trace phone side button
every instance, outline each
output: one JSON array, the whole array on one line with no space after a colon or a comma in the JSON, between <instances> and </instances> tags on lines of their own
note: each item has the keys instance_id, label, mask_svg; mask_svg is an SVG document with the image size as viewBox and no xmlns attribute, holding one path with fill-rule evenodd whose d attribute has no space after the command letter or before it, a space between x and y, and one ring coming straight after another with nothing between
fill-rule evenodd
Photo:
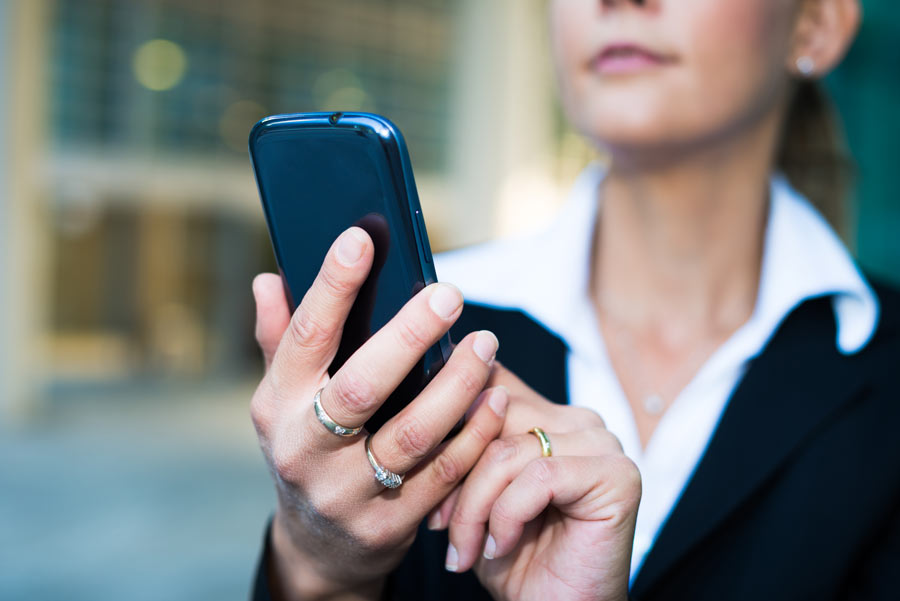
<instances>
[{"instance_id":1,"label":"phone side button","mask_svg":"<svg viewBox=\"0 0 900 601\"><path fill-rule=\"evenodd\" d=\"M424 219L421 211L417 210L415 213L415 221L414 225L418 235L418 239L423 251L426 263L432 263L432 256L430 246L427 239Z\"/></svg>"}]
</instances>

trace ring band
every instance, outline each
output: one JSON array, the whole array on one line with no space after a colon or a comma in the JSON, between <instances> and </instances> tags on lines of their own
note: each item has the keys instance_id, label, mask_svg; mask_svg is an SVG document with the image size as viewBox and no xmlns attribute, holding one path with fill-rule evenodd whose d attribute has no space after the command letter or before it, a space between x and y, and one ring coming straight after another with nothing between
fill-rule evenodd
<instances>
[{"instance_id":1,"label":"ring band","mask_svg":"<svg viewBox=\"0 0 900 601\"><path fill-rule=\"evenodd\" d=\"M320 397L324 388L320 388L315 394L313 403L316 416L319 422L331 433L341 437L351 437L356 435L361 431L363 426L352 428L345 427L338 424L328 415L321 404Z\"/></svg>"},{"instance_id":2,"label":"ring band","mask_svg":"<svg viewBox=\"0 0 900 601\"><path fill-rule=\"evenodd\" d=\"M541 428L537 427L533 427L532 429L527 432L534 434L539 439L541 446L542 453L542 457L552 457L552 450L549 438L545 432Z\"/></svg>"},{"instance_id":3,"label":"ring band","mask_svg":"<svg viewBox=\"0 0 900 601\"><path fill-rule=\"evenodd\" d=\"M370 464L375 471L375 479L381 484L387 488L394 489L399 487L402 483L403 476L395 473L387 469L378 462L373 453L370 445L371 435L366 437L365 445L367 457Z\"/></svg>"}]
</instances>

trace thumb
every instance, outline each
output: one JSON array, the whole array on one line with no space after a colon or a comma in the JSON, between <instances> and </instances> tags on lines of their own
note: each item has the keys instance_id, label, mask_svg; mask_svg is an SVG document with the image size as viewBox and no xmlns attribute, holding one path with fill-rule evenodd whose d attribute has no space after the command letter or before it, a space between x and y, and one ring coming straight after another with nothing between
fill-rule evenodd
<instances>
[{"instance_id":1,"label":"thumb","mask_svg":"<svg viewBox=\"0 0 900 601\"><path fill-rule=\"evenodd\" d=\"M264 273L256 276L252 284L252 289L256 305L256 317L255 336L264 357L266 370L268 370L280 341L290 322L291 316L282 280L278 275L270 273Z\"/></svg>"}]
</instances>

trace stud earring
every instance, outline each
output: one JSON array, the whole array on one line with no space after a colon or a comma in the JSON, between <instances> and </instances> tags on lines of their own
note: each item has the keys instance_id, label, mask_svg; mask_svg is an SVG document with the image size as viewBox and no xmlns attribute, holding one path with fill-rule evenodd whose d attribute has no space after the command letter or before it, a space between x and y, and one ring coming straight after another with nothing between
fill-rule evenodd
<instances>
[{"instance_id":1,"label":"stud earring","mask_svg":"<svg viewBox=\"0 0 900 601\"><path fill-rule=\"evenodd\" d=\"M799 72L804 76L809 77L814 73L815 69L815 65L814 60L810 57L805 55L800 57L796 61L796 66Z\"/></svg>"}]
</instances>

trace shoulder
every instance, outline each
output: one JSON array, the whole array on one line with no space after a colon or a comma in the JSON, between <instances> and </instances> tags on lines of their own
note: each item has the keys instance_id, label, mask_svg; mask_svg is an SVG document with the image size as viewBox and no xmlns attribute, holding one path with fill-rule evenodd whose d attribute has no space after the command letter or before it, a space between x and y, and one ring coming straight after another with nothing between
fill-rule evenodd
<instances>
[{"instance_id":1,"label":"shoulder","mask_svg":"<svg viewBox=\"0 0 900 601\"><path fill-rule=\"evenodd\" d=\"M900 342L900 289L894 284L868 274L862 274L872 297L874 308L874 327L870 335L860 348L849 351L842 350L839 344L835 346L836 322L840 322L841 316L832 310L837 296L825 295L810 298L795 309L778 329L784 332L779 350L794 352L794 360L799 364L810 361L819 366L816 378L827 379L833 376L829 370L843 373L845 377L864 384L865 397L884 403L883 407L900 419ZM811 349L810 343L821 346L823 353L804 353L799 349Z\"/></svg>"},{"instance_id":2,"label":"shoulder","mask_svg":"<svg viewBox=\"0 0 900 601\"><path fill-rule=\"evenodd\" d=\"M876 379L889 384L895 389L900 389L900 378L896 369L900 364L900 289L895 285L874 277L867 277L878 299L879 305L879 313L878 326L872 339L861 354L861 358L873 362L880 368L885 368L880 374L876 373ZM900 392L896 393L900 399Z\"/></svg>"},{"instance_id":3,"label":"shoulder","mask_svg":"<svg viewBox=\"0 0 900 601\"><path fill-rule=\"evenodd\" d=\"M867 278L876 294L879 300L881 310L878 331L886 335L892 334L895 339L900 333L900 289L894 284L890 283L878 278L867 274Z\"/></svg>"}]
</instances>

